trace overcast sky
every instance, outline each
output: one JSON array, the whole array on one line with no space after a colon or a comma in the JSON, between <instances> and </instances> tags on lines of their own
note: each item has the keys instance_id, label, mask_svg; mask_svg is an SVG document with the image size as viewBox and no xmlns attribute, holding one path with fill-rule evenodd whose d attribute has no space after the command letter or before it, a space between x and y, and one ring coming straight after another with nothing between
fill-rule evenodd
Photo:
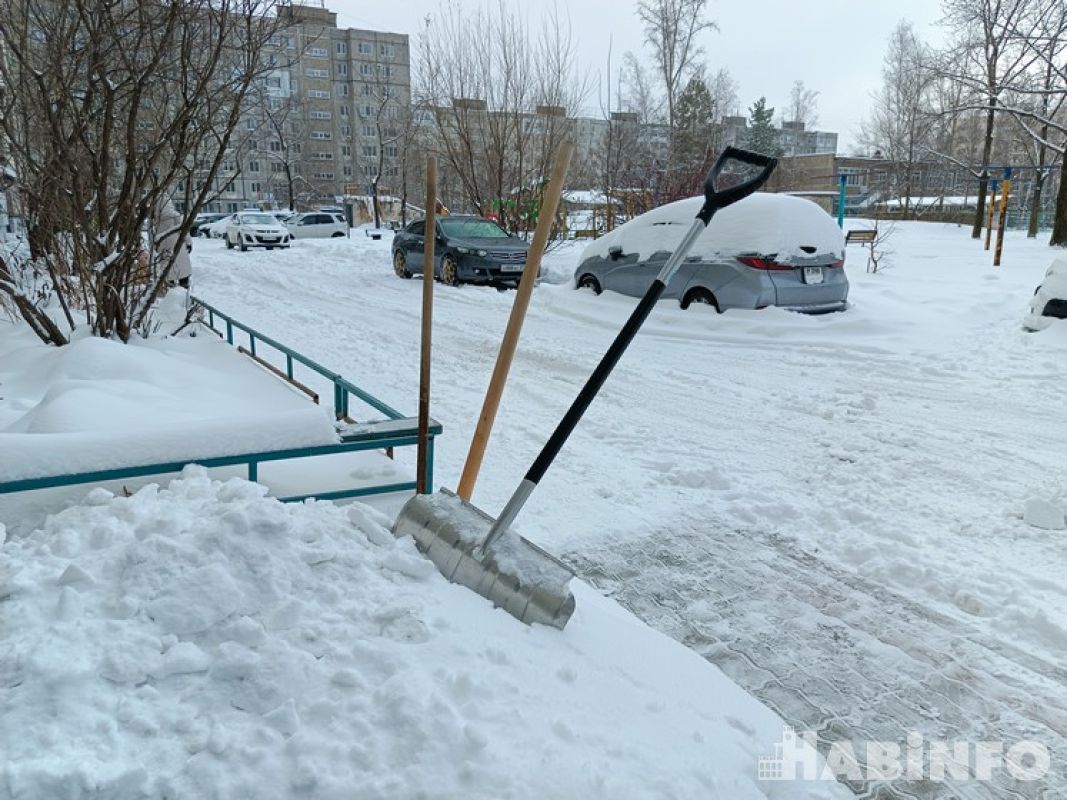
<instances>
[{"instance_id":1,"label":"overcast sky","mask_svg":"<svg viewBox=\"0 0 1067 800\"><path fill-rule=\"evenodd\" d=\"M802 80L808 88L818 91L818 128L839 132L839 151L853 147L872 92L878 87L887 36L900 19L910 19L924 42L942 42L943 31L936 23L940 16L938 0L710 0L707 9L720 30L704 34L702 42L710 72L726 66L739 85L740 113L747 115L747 108L762 94L775 109L784 109L793 81ZM610 39L616 66L623 52L631 49L651 64L651 54L643 42L642 27L633 12L634 0L561 0L557 6L566 11L590 73L604 73ZM327 7L339 13L338 25L406 33L414 37L427 15L440 9L439 0L398 0L388 3L361 0L326 0ZM543 5L516 0L504 0L529 16ZM478 7L480 0L453 0L467 7Z\"/></svg>"}]
</instances>

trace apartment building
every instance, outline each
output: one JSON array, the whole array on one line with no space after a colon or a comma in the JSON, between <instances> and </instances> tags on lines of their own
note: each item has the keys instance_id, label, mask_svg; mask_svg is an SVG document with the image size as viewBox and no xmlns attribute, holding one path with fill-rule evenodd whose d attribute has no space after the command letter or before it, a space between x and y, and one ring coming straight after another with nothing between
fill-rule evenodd
<instances>
[{"instance_id":1,"label":"apartment building","mask_svg":"<svg viewBox=\"0 0 1067 800\"><path fill-rule=\"evenodd\" d=\"M379 193L398 193L401 128L410 109L411 82L409 37L405 34L337 27L337 14L319 6L293 4L278 6L278 14L286 25L265 54L268 69L251 94L232 147L217 179L218 196L205 209L226 212L252 206L306 209L339 202L344 195L367 194L375 175L379 175Z\"/></svg>"}]
</instances>

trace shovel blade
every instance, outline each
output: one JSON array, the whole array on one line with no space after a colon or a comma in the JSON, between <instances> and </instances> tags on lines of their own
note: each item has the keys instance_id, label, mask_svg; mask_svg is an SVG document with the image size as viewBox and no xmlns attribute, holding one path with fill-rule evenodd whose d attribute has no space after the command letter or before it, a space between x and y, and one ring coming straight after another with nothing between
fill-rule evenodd
<instances>
[{"instance_id":1,"label":"shovel blade","mask_svg":"<svg viewBox=\"0 0 1067 800\"><path fill-rule=\"evenodd\" d=\"M448 580L466 586L526 624L540 623L563 629L574 612L575 600L567 586L574 573L551 555L509 530L483 553L479 548L493 522L491 517L446 489L432 495L416 494L403 507L392 530L397 537L411 535L420 551L429 557Z\"/></svg>"}]
</instances>

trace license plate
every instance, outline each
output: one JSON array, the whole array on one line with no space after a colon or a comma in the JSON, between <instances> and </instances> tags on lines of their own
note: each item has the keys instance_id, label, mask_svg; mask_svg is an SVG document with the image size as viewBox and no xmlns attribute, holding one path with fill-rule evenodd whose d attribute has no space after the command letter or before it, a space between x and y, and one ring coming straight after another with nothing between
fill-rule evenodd
<instances>
[{"instance_id":1,"label":"license plate","mask_svg":"<svg viewBox=\"0 0 1067 800\"><path fill-rule=\"evenodd\" d=\"M803 278L805 283L810 284L819 284L823 282L824 278L823 269L820 267L803 267Z\"/></svg>"},{"instance_id":2,"label":"license plate","mask_svg":"<svg viewBox=\"0 0 1067 800\"><path fill-rule=\"evenodd\" d=\"M521 272L525 269L525 264L502 264L499 269L503 272Z\"/></svg>"}]
</instances>

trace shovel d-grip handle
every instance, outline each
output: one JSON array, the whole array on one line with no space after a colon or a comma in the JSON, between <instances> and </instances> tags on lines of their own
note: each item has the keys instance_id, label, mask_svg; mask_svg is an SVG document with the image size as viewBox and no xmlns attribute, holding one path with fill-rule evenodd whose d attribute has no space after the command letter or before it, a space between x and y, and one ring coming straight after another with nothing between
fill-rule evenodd
<instances>
[{"instance_id":1,"label":"shovel d-grip handle","mask_svg":"<svg viewBox=\"0 0 1067 800\"><path fill-rule=\"evenodd\" d=\"M705 202L689 229L624 325L529 469L526 475L489 531L480 548L484 551L509 527L597 394L662 294L671 278L717 211L750 195L766 182L777 165L778 159L728 146L710 170L705 181ZM757 174L746 181L721 189L717 185L723 170L729 162L741 162L761 169Z\"/></svg>"}]
</instances>

